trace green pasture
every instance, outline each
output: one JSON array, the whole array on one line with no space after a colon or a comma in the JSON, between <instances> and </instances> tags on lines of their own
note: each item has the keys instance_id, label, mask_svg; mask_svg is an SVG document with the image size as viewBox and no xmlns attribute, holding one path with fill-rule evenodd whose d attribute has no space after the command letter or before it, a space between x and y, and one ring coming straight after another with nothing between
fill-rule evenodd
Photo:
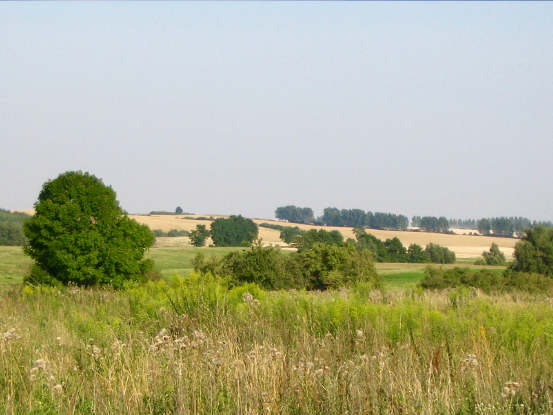
<instances>
[{"instance_id":1,"label":"green pasture","mask_svg":"<svg viewBox=\"0 0 553 415\"><path fill-rule=\"evenodd\" d=\"M154 260L156 264L156 269L160 271L163 276L180 275L189 275L193 268L192 261L199 252L203 252L207 261L212 257L220 258L233 251L241 250L245 248L199 248L188 246L186 247L173 247L153 248L148 251L146 256ZM416 284L425 276L424 272L428 264L397 263L375 263L377 270L384 280L388 288L398 288L410 283ZM0 283L21 282L23 278L29 271L31 260L23 254L21 247L12 247L0 246ZM475 258L463 258L452 264L443 265L444 268L453 268L459 266L475 269L504 269L504 267L480 266L474 266Z\"/></svg>"}]
</instances>

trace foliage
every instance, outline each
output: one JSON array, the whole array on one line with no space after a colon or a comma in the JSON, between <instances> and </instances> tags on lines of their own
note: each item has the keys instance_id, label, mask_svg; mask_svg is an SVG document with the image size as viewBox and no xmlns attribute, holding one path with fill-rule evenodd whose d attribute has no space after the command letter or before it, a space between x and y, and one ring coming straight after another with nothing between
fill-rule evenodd
<instances>
[{"instance_id":1,"label":"foliage","mask_svg":"<svg viewBox=\"0 0 553 415\"><path fill-rule=\"evenodd\" d=\"M444 264L451 264L455 262L456 258L455 253L448 248L441 246L437 244L430 243L426 246L425 251L427 255L433 263Z\"/></svg>"},{"instance_id":2,"label":"foliage","mask_svg":"<svg viewBox=\"0 0 553 415\"><path fill-rule=\"evenodd\" d=\"M499 247L496 243L492 243L489 252L484 251L482 254L483 259L478 259L475 264L478 265L491 265L502 266L506 265L506 259L504 254L500 251Z\"/></svg>"},{"instance_id":3,"label":"foliage","mask_svg":"<svg viewBox=\"0 0 553 415\"><path fill-rule=\"evenodd\" d=\"M413 263L424 263L431 262L431 261L430 257L426 254L426 252L423 247L417 244L414 243L409 246L407 254L408 258L408 262Z\"/></svg>"},{"instance_id":4,"label":"foliage","mask_svg":"<svg viewBox=\"0 0 553 415\"><path fill-rule=\"evenodd\" d=\"M282 225L263 222L257 226L276 230L283 231L286 227Z\"/></svg>"},{"instance_id":5,"label":"foliage","mask_svg":"<svg viewBox=\"0 0 553 415\"><path fill-rule=\"evenodd\" d=\"M490 293L496 291L506 291L519 290L534 293L543 293L550 294L553 289L553 280L538 274L517 272L510 270L505 271L491 270L479 270L475 271L468 268L463 268L445 269L429 266L426 270L427 276L420 281L420 286L425 289L443 289L461 287L463 286L481 289L486 293Z\"/></svg>"},{"instance_id":6,"label":"foliage","mask_svg":"<svg viewBox=\"0 0 553 415\"><path fill-rule=\"evenodd\" d=\"M539 227L526 229L521 241L516 244L514 254L515 260L511 265L512 270L521 271L529 273L538 273L549 277L553 277L553 228L549 227Z\"/></svg>"},{"instance_id":7,"label":"foliage","mask_svg":"<svg viewBox=\"0 0 553 415\"><path fill-rule=\"evenodd\" d=\"M56 281L63 284L74 284L88 286L98 284L110 284L120 287L126 280L139 280L144 279L153 266L153 261L143 259L145 251L152 245L155 239L149 228L130 219L119 206L112 188L104 185L101 180L87 173L77 172L66 172L54 180L45 183L35 205L36 214L23 225L28 241L24 252L36 261L29 282L46 283Z\"/></svg>"},{"instance_id":8,"label":"foliage","mask_svg":"<svg viewBox=\"0 0 553 415\"><path fill-rule=\"evenodd\" d=\"M185 230L183 230L171 229L170 231L166 232L160 229L155 229L151 232L153 232L156 238L159 237L176 237L189 236L189 231Z\"/></svg>"},{"instance_id":9,"label":"foliage","mask_svg":"<svg viewBox=\"0 0 553 415\"><path fill-rule=\"evenodd\" d=\"M420 219L419 227L424 231L428 232L445 233L449 233L449 224L448 220L444 217L439 218L430 216L425 216Z\"/></svg>"},{"instance_id":10,"label":"foliage","mask_svg":"<svg viewBox=\"0 0 553 415\"><path fill-rule=\"evenodd\" d=\"M21 246L25 244L26 240L23 231L23 223L31 217L23 212L11 212L0 208L0 246Z\"/></svg>"},{"instance_id":11,"label":"foliage","mask_svg":"<svg viewBox=\"0 0 553 415\"><path fill-rule=\"evenodd\" d=\"M177 207L175 210L175 213L178 214L183 214L184 212L182 208L181 207Z\"/></svg>"},{"instance_id":12,"label":"foliage","mask_svg":"<svg viewBox=\"0 0 553 415\"><path fill-rule=\"evenodd\" d=\"M210 233L206 226L207 225L202 225L198 224L194 230L190 232L189 237L190 235L191 244L197 247L203 247L205 244L210 235Z\"/></svg>"},{"instance_id":13,"label":"foliage","mask_svg":"<svg viewBox=\"0 0 553 415\"><path fill-rule=\"evenodd\" d=\"M291 247L297 248L298 252L301 252L308 249L311 249L315 243L320 243L332 245L341 245L344 241L343 235L337 230L327 231L323 229L311 229L304 232L298 233L290 244Z\"/></svg>"},{"instance_id":14,"label":"foliage","mask_svg":"<svg viewBox=\"0 0 553 415\"><path fill-rule=\"evenodd\" d=\"M273 246L263 247L260 240L247 250L231 252L223 258L219 266L221 275L229 277L231 281L234 285L241 285L249 283L254 283L265 289L269 290L288 289L293 288L300 289L306 287L303 273L294 257L282 254L279 247Z\"/></svg>"},{"instance_id":15,"label":"foliage","mask_svg":"<svg viewBox=\"0 0 553 415\"><path fill-rule=\"evenodd\" d=\"M320 220L328 226L339 226L362 227L366 226L375 229L402 230L407 229L409 222L408 218L403 215L399 215L388 213L375 212L374 214L370 211L366 213L360 209L344 209L340 210L336 208L324 208L324 213Z\"/></svg>"},{"instance_id":16,"label":"foliage","mask_svg":"<svg viewBox=\"0 0 553 415\"><path fill-rule=\"evenodd\" d=\"M341 245L319 243L315 243L311 249L305 250L300 253L295 257L300 264L306 276L306 288L312 290L319 290L336 289L351 286L356 283L370 283L374 289L381 287L381 280L376 271L371 254L367 251L358 251L352 242Z\"/></svg>"},{"instance_id":17,"label":"foliage","mask_svg":"<svg viewBox=\"0 0 553 415\"><path fill-rule=\"evenodd\" d=\"M300 228L296 226L297 227L284 227L281 232L280 234L280 238L281 240L289 245L293 243L296 239L299 236L305 233L307 231L300 229Z\"/></svg>"},{"instance_id":18,"label":"foliage","mask_svg":"<svg viewBox=\"0 0 553 415\"><path fill-rule=\"evenodd\" d=\"M314 222L314 211L310 208L305 208L297 207L293 205L289 205L282 207L278 207L275 212L275 217L280 220L284 220L290 222L299 223L310 224Z\"/></svg>"},{"instance_id":19,"label":"foliage","mask_svg":"<svg viewBox=\"0 0 553 415\"><path fill-rule=\"evenodd\" d=\"M215 246L221 247L240 246L249 246L258 237L258 225L254 223L251 219L244 219L241 215L235 216L234 215L227 218L218 218L211 223L211 236Z\"/></svg>"}]
</instances>

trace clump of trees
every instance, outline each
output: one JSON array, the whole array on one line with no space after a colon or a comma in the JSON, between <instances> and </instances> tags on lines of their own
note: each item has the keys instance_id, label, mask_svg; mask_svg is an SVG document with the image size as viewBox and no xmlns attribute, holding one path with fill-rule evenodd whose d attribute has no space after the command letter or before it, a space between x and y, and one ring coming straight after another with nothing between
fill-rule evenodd
<instances>
[{"instance_id":1,"label":"clump of trees","mask_svg":"<svg viewBox=\"0 0 553 415\"><path fill-rule=\"evenodd\" d=\"M430 263L430 262L443 264L448 263L454 263L456 259L455 253L448 248L436 244L430 243L424 248L417 244L412 244L406 249L397 237L383 241L366 232L364 228L357 227L353 230L357 240L356 245L358 250L368 249L372 252L375 259L378 262Z\"/></svg>"},{"instance_id":2,"label":"clump of trees","mask_svg":"<svg viewBox=\"0 0 553 415\"><path fill-rule=\"evenodd\" d=\"M502 266L507 265L505 255L500 251L499 247L496 243L492 243L492 244L488 252L484 251L482 254L482 258L479 258L475 263L475 265L489 265Z\"/></svg>"},{"instance_id":3,"label":"clump of trees","mask_svg":"<svg viewBox=\"0 0 553 415\"><path fill-rule=\"evenodd\" d=\"M303 208L292 205L287 205L289 206L278 207L275 212L275 216L277 219L295 223L310 224L314 223L314 213L312 209L307 207Z\"/></svg>"},{"instance_id":4,"label":"clump of trees","mask_svg":"<svg viewBox=\"0 0 553 415\"><path fill-rule=\"evenodd\" d=\"M323 229L311 229L308 231L301 231L294 237L290 243L291 247L297 248L298 252L310 249L317 243L332 245L342 245L344 241L343 235L338 230L327 231Z\"/></svg>"},{"instance_id":5,"label":"clump of trees","mask_svg":"<svg viewBox=\"0 0 553 415\"><path fill-rule=\"evenodd\" d=\"M420 218L419 225L418 225L422 230L427 232L442 233L449 233L449 224L448 220L444 217L439 218L431 216L427 216Z\"/></svg>"},{"instance_id":6,"label":"clump of trees","mask_svg":"<svg viewBox=\"0 0 553 415\"><path fill-rule=\"evenodd\" d=\"M318 290L336 289L358 283L364 283L373 288L378 288L382 287L382 281L375 269L372 257L368 251L359 252L351 242L341 245L331 245L323 243L315 243L312 247L301 252L286 255L281 252L279 247L271 246L263 247L259 241L248 250L231 252L219 261L213 259L206 261L204 256L200 252L193 262L196 272L210 272L229 278L232 284L239 285L250 283L258 284L263 288L272 290L293 288L297 289Z\"/></svg>"},{"instance_id":7,"label":"clump of trees","mask_svg":"<svg viewBox=\"0 0 553 415\"><path fill-rule=\"evenodd\" d=\"M9 246L21 246L25 244L26 240L23 230L23 223L30 218L30 215L19 212L11 212L0 208L0 245Z\"/></svg>"},{"instance_id":8,"label":"clump of trees","mask_svg":"<svg viewBox=\"0 0 553 415\"><path fill-rule=\"evenodd\" d=\"M476 228L480 234L488 236L490 235L502 237L523 237L526 229L541 227L553 227L553 222L546 222L530 221L529 219L522 217L495 217L493 218L483 218L477 221Z\"/></svg>"},{"instance_id":9,"label":"clump of trees","mask_svg":"<svg viewBox=\"0 0 553 415\"><path fill-rule=\"evenodd\" d=\"M394 230L406 230L409 225L409 221L407 217L403 215L399 215L388 213L377 212L373 214L372 212L366 212L360 209L344 209L340 210L336 208L324 208L323 216L320 219L321 222L328 226L368 227L373 229Z\"/></svg>"},{"instance_id":10,"label":"clump of trees","mask_svg":"<svg viewBox=\"0 0 553 415\"><path fill-rule=\"evenodd\" d=\"M214 245L218 247L250 246L256 238L257 239L259 230L258 225L251 220L244 218L240 215L236 216L234 215L227 218L218 218L211 223L211 232L210 232Z\"/></svg>"},{"instance_id":11,"label":"clump of trees","mask_svg":"<svg viewBox=\"0 0 553 415\"><path fill-rule=\"evenodd\" d=\"M117 203L115 191L93 175L79 171L62 173L58 178L45 183L35 204L35 215L24 223L24 231L28 241L23 251L35 261L27 282L45 284L73 284L85 286L108 284L118 287L131 280L145 280L154 265L152 260L144 258L145 251L154 243L155 237L148 227L130 219Z\"/></svg>"},{"instance_id":12,"label":"clump of trees","mask_svg":"<svg viewBox=\"0 0 553 415\"><path fill-rule=\"evenodd\" d=\"M296 226L297 227L283 227L280 234L280 238L281 240L289 245L291 245L296 239L298 237L306 232L307 231L303 230Z\"/></svg>"}]
</instances>

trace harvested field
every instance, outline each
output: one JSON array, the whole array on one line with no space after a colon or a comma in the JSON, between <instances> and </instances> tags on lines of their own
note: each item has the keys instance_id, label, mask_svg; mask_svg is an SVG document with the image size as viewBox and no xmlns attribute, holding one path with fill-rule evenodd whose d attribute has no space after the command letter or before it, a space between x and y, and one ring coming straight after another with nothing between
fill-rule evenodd
<instances>
[{"instance_id":1,"label":"harvested field","mask_svg":"<svg viewBox=\"0 0 553 415\"><path fill-rule=\"evenodd\" d=\"M492 243L496 243L508 259L512 258L515 245L520 239L468 235L469 230L456 230L457 234L444 234L408 231L391 231L368 229L367 232L382 240L398 237L406 248L411 244L415 243L425 247L429 242L445 246L454 251L458 258L478 258L484 250L488 250ZM210 225L211 221L184 219L184 216L193 216L193 215L128 215L140 223L146 224L152 229L161 229L166 232L172 229L191 230L198 224ZM347 227L334 227L303 225L264 219L253 219L257 224L266 223L287 226L297 226L302 229L313 229L337 230L341 232L345 239L354 237L353 228ZM280 231L267 228L259 227L259 237L263 239L264 243L287 247L280 239ZM219 215L202 214L204 215L194 215L195 217L223 217ZM186 243L187 238L179 238L182 243ZM179 244L175 240L172 244Z\"/></svg>"},{"instance_id":2,"label":"harvested field","mask_svg":"<svg viewBox=\"0 0 553 415\"><path fill-rule=\"evenodd\" d=\"M496 243L508 259L513 258L514 248L519 239L515 238L509 238L469 235L470 230L460 229L452 229L456 234L444 234L409 231L392 231L367 229L367 232L382 240L397 237L405 247L415 243L424 247L429 243L434 243L447 247L456 253L457 258L475 258L480 256L484 250L488 250L492 243ZM199 223L205 225L209 228L211 220L184 219L192 217L208 217L218 218L227 216L210 214L186 215L149 215L133 214L128 216L139 222L147 225L152 229L160 229L166 232L172 229L192 231ZM265 219L253 219L257 224L266 223L287 226L296 226L306 230L313 229L337 230L341 232L345 239L354 238L353 228L347 227L332 227L304 225ZM267 228L259 227L259 236L265 244L278 245L286 249L287 245L280 239L280 231ZM157 238L156 247L183 246L189 244L189 239L185 237L175 238ZM33 209L19 211L34 215Z\"/></svg>"}]
</instances>

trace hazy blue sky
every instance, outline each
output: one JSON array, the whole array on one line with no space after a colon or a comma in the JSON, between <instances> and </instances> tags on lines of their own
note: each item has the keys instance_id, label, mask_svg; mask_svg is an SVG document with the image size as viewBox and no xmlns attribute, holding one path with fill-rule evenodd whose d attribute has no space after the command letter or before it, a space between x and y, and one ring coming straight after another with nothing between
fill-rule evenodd
<instances>
[{"instance_id":1,"label":"hazy blue sky","mask_svg":"<svg viewBox=\"0 0 553 415\"><path fill-rule=\"evenodd\" d=\"M88 171L113 187L123 208L132 214L181 207L187 212L225 214L272 218L276 207L290 204L313 208L317 216L326 207L351 208L400 214L476 218L492 216L523 216L538 220L553 220L553 2L47 2L0 2L0 207L8 209L32 208L43 183L70 169Z\"/></svg>"}]
</instances>

